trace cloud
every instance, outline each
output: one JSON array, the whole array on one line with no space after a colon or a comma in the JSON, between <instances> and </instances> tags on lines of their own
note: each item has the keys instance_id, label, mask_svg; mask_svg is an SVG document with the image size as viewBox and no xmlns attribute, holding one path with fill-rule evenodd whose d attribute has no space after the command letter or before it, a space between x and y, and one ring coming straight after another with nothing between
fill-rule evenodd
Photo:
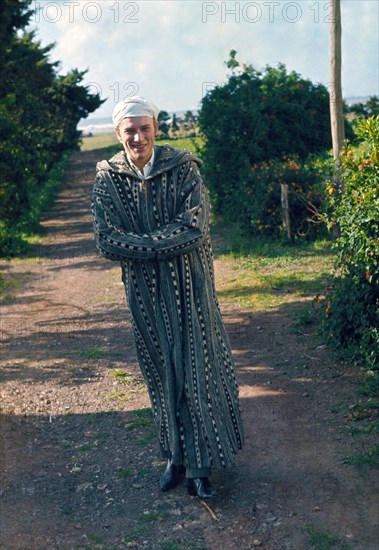
<instances>
[{"instance_id":1,"label":"cloud","mask_svg":"<svg viewBox=\"0 0 379 550\"><path fill-rule=\"evenodd\" d=\"M221 84L226 81L227 70L224 63L231 49L236 49L238 59L258 69L283 62L290 71L294 70L312 81L327 84L329 79L329 38L330 2L322 0L280 1L263 1L215 2L179 0L141 1L45 2L37 26L38 34L44 44L56 40L58 44L51 57L62 60L62 69L66 71L74 67L81 69L89 68L86 80L96 84L108 100L96 114L108 114L112 111L114 103L126 94L137 93L151 97L165 110L193 109L198 107L205 89L213 83ZM343 86L345 96L378 94L378 29L374 24L378 15L378 2L370 0L342 0L343 49ZM61 6L62 12L60 19L52 23L57 9L52 4Z\"/></svg>"}]
</instances>

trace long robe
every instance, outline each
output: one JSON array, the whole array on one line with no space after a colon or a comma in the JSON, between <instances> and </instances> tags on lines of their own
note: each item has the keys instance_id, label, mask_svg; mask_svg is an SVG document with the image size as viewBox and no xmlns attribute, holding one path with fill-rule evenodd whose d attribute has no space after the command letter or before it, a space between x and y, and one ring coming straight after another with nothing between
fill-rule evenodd
<instances>
[{"instance_id":1,"label":"long robe","mask_svg":"<svg viewBox=\"0 0 379 550\"><path fill-rule=\"evenodd\" d=\"M120 261L140 367L146 381L163 457L171 457L174 463L190 468L227 467L234 464L236 452L243 446L243 429L238 398L238 386L229 342L221 316L215 292L212 249L209 234L209 199L199 171L200 162L192 153L166 146L155 148L155 161L151 174L143 181L131 167L124 152L117 153L112 159L98 163L92 199L95 237L98 250L108 259Z\"/></svg>"}]
</instances>

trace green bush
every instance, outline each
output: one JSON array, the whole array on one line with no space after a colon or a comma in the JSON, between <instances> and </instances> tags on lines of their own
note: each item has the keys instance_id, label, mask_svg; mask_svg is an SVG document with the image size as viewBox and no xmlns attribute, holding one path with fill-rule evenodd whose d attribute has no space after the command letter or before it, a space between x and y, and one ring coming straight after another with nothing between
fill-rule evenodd
<instances>
[{"instance_id":1,"label":"green bush","mask_svg":"<svg viewBox=\"0 0 379 550\"><path fill-rule=\"evenodd\" d=\"M379 362L379 184L379 116L367 118L356 122L355 130L359 143L354 149L348 142L342 152L338 169L341 175L342 187L337 189L329 182L328 189L330 199L329 226L337 225L340 235L336 241L336 247L338 251L337 275L332 286L327 293L325 315L323 326L329 340L337 350L351 355L364 362L373 373L378 370Z\"/></svg>"},{"instance_id":2,"label":"green bush","mask_svg":"<svg viewBox=\"0 0 379 550\"><path fill-rule=\"evenodd\" d=\"M59 63L50 61L51 45L44 47L35 39L34 33L24 31L33 13L29 8L32 0L7 0L1 4L0 13L0 255L18 254L22 246L22 233L34 230L45 196L50 194L49 173L67 151L78 148L80 133L76 130L79 120L98 108L103 101L98 94L91 94L82 83L85 72L75 69L64 75L58 74Z\"/></svg>"},{"instance_id":3,"label":"green bush","mask_svg":"<svg viewBox=\"0 0 379 550\"><path fill-rule=\"evenodd\" d=\"M288 194L291 229L293 235L303 237L315 237L326 231L322 216L326 199L324 183L326 176L332 172L332 161L330 155L310 156L304 161L297 155L283 157L280 161L272 160L254 164L249 178L246 183L246 195L240 210L245 212L243 217L245 228L249 234L254 234L279 236L283 232L281 194L281 184L288 184Z\"/></svg>"},{"instance_id":4,"label":"green bush","mask_svg":"<svg viewBox=\"0 0 379 550\"><path fill-rule=\"evenodd\" d=\"M57 192L64 181L69 159L69 153L65 153L60 160L56 162L48 173L44 176L44 184L34 189L29 198L28 203L28 210L17 224L10 225L4 223L4 220L0 220L0 257L8 258L18 256L22 254L27 250L28 244L28 236L40 232L40 221L42 213L52 204Z\"/></svg>"},{"instance_id":5,"label":"green bush","mask_svg":"<svg viewBox=\"0 0 379 550\"><path fill-rule=\"evenodd\" d=\"M211 196L214 213L229 222L237 222L249 235L263 231L273 234L281 232L280 209L280 183L289 184L291 216L294 234L309 234L309 222L311 203L318 209L324 189L321 189L321 179L325 178L324 167L319 168L311 155L324 154L331 146L329 103L329 94L325 86L313 83L294 72L287 72L285 65L279 64L277 68L267 66L261 73L249 65L239 65L234 49L226 66L232 71L227 82L210 90L203 98L198 120L204 141L199 153L204 162L203 173Z\"/></svg>"}]
</instances>

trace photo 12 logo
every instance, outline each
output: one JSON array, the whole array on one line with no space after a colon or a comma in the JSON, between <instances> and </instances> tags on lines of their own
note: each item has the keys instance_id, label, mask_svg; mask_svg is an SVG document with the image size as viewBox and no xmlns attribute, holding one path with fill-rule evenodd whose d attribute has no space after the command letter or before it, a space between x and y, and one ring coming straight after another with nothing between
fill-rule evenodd
<instances>
[{"instance_id":1,"label":"photo 12 logo","mask_svg":"<svg viewBox=\"0 0 379 550\"><path fill-rule=\"evenodd\" d=\"M124 83L120 82L115 82L110 85L106 89L111 91L111 97L107 97L111 102L115 104L121 101L133 96L138 95L140 88L136 82L132 81ZM94 94L98 94L100 98L105 99L103 94L103 90L99 83L92 81L88 83L87 82L86 87L89 92Z\"/></svg>"},{"instance_id":2,"label":"photo 12 logo","mask_svg":"<svg viewBox=\"0 0 379 550\"><path fill-rule=\"evenodd\" d=\"M297 2L291 1L287 2L281 1L264 1L229 2L221 2L211 1L202 3L202 22L206 23L210 21L215 21L223 23L231 22L238 23L243 21L249 23L257 23L261 21L267 21L270 23L280 20L293 24L298 22L307 14L312 14L314 23L331 23L334 19L334 7L332 1L322 2L318 1L312 2L307 1Z\"/></svg>"},{"instance_id":3,"label":"photo 12 logo","mask_svg":"<svg viewBox=\"0 0 379 550\"><path fill-rule=\"evenodd\" d=\"M217 83L215 82L202 82L202 93L201 97L203 98L210 92L217 87Z\"/></svg>"},{"instance_id":4,"label":"photo 12 logo","mask_svg":"<svg viewBox=\"0 0 379 550\"><path fill-rule=\"evenodd\" d=\"M112 13L113 23L138 23L139 4L136 2L122 2L116 1L112 3L108 1L96 2L82 2L76 1L62 2L57 2L35 1L33 6L34 10L34 22L39 23L43 21L50 23L57 23L63 19L70 23L79 22L95 23L99 22L106 13Z\"/></svg>"}]
</instances>

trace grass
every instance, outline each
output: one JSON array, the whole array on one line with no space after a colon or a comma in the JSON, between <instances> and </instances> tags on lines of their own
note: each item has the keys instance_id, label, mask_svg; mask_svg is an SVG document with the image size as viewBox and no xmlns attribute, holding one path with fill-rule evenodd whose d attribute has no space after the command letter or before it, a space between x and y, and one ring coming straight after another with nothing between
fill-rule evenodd
<instances>
[{"instance_id":1,"label":"grass","mask_svg":"<svg viewBox=\"0 0 379 550\"><path fill-rule=\"evenodd\" d=\"M117 477L121 479L125 479L133 476L134 475L134 471L130 468L126 468L124 469L118 470L117 475Z\"/></svg>"},{"instance_id":2,"label":"grass","mask_svg":"<svg viewBox=\"0 0 379 550\"><path fill-rule=\"evenodd\" d=\"M140 515L139 518L139 522L140 524L144 524L159 521L161 521L166 518L170 516L169 512L165 511L166 510L163 510L159 511L147 511Z\"/></svg>"},{"instance_id":3,"label":"grass","mask_svg":"<svg viewBox=\"0 0 379 550\"><path fill-rule=\"evenodd\" d=\"M146 407L132 412L133 419L126 427L127 430L135 430L139 429L153 426L153 420L152 416L151 409Z\"/></svg>"},{"instance_id":4,"label":"grass","mask_svg":"<svg viewBox=\"0 0 379 550\"><path fill-rule=\"evenodd\" d=\"M101 543L103 540L104 539L100 536L95 534L89 534L88 537L89 540L94 543Z\"/></svg>"},{"instance_id":5,"label":"grass","mask_svg":"<svg viewBox=\"0 0 379 550\"><path fill-rule=\"evenodd\" d=\"M366 418L371 418L379 412L379 401L368 400L370 401L357 403L350 407L350 418L355 421L363 420Z\"/></svg>"},{"instance_id":6,"label":"grass","mask_svg":"<svg viewBox=\"0 0 379 550\"><path fill-rule=\"evenodd\" d=\"M206 550L205 546L200 546L196 544L191 544L191 543L183 545L183 543L180 543L168 541L162 543L162 550Z\"/></svg>"},{"instance_id":7,"label":"grass","mask_svg":"<svg viewBox=\"0 0 379 550\"><path fill-rule=\"evenodd\" d=\"M212 231L215 255L219 263L216 270L216 287L219 300L223 303L259 313L282 310L291 318L290 331L300 336L317 337L317 328L321 326L321 320L324 306L314 298L324 295L326 288L333 281L333 270L336 257L331 242L322 239L314 242L300 241L292 243L279 240L244 239L236 228L228 226L221 227L216 223ZM355 431L366 443L364 452L343 458L343 463L355 465L359 468L379 468L379 457L378 446L371 441L377 432L378 405L377 400L378 379L374 372L371 376L367 376L361 389L357 388L357 392L371 396L371 400L351 406L347 403L335 413L344 414L354 421L365 421L365 427ZM330 366L337 357L331 349L330 354Z\"/></svg>"},{"instance_id":8,"label":"grass","mask_svg":"<svg viewBox=\"0 0 379 550\"><path fill-rule=\"evenodd\" d=\"M365 380L363 381L362 386L360 391L361 395L366 396L378 396L379 384L379 371L367 371Z\"/></svg>"},{"instance_id":9,"label":"grass","mask_svg":"<svg viewBox=\"0 0 379 550\"><path fill-rule=\"evenodd\" d=\"M140 526L130 529L128 532L125 536L123 540L123 542L133 542L140 537L142 537L145 533L145 528L144 526Z\"/></svg>"},{"instance_id":10,"label":"grass","mask_svg":"<svg viewBox=\"0 0 379 550\"><path fill-rule=\"evenodd\" d=\"M125 377L126 378L133 375L131 375L125 371L120 369L121 370L116 370L111 373L111 376L119 380L124 381L125 381Z\"/></svg>"},{"instance_id":11,"label":"grass","mask_svg":"<svg viewBox=\"0 0 379 550\"><path fill-rule=\"evenodd\" d=\"M370 434L379 432L379 421L373 421L373 422L366 426L357 426L347 427L346 430L349 433L353 436Z\"/></svg>"},{"instance_id":12,"label":"grass","mask_svg":"<svg viewBox=\"0 0 379 550\"><path fill-rule=\"evenodd\" d=\"M144 379L140 376L139 376L132 374L120 369L121 370L116 370L111 373L111 376L115 378L119 382L128 386L141 385L145 386Z\"/></svg>"},{"instance_id":13,"label":"grass","mask_svg":"<svg viewBox=\"0 0 379 550\"><path fill-rule=\"evenodd\" d=\"M82 139L81 151L86 151L99 150L106 159L122 149L122 148L114 132L108 133L98 134L91 136L87 136ZM169 144L177 148L189 150L195 152L196 150L196 145L201 143L201 138L179 138L177 139L158 139L156 142L157 145Z\"/></svg>"},{"instance_id":14,"label":"grass","mask_svg":"<svg viewBox=\"0 0 379 550\"><path fill-rule=\"evenodd\" d=\"M121 352L107 350L101 347L96 347L89 349L80 349L74 350L80 359L101 359L105 357L117 357L122 356Z\"/></svg>"},{"instance_id":15,"label":"grass","mask_svg":"<svg viewBox=\"0 0 379 550\"><path fill-rule=\"evenodd\" d=\"M127 424L125 428L127 431L131 431L136 432L136 439L139 445L143 447L149 443L156 438L156 430L152 415L151 409L146 407L136 410L132 412L132 420Z\"/></svg>"},{"instance_id":16,"label":"grass","mask_svg":"<svg viewBox=\"0 0 379 550\"><path fill-rule=\"evenodd\" d=\"M88 436L88 440L79 447L79 450L83 452L98 448L102 446L107 440L109 438L109 434L105 432L104 432L96 434L92 434Z\"/></svg>"},{"instance_id":17,"label":"grass","mask_svg":"<svg viewBox=\"0 0 379 550\"><path fill-rule=\"evenodd\" d=\"M351 547L347 544L342 542L339 537L330 533L324 529L316 528L308 524L305 528L309 538L309 542L312 546L314 548L318 550L351 550Z\"/></svg>"},{"instance_id":18,"label":"grass","mask_svg":"<svg viewBox=\"0 0 379 550\"><path fill-rule=\"evenodd\" d=\"M86 136L82 138L81 147L80 146L81 151L88 151L107 148L108 147L117 145L119 143L115 132L111 132L107 133L96 134L91 136Z\"/></svg>"},{"instance_id":19,"label":"grass","mask_svg":"<svg viewBox=\"0 0 379 550\"><path fill-rule=\"evenodd\" d=\"M17 293L24 288L26 284L32 276L32 271L27 271L23 272L8 272L4 275L0 273L0 303L4 303L12 300Z\"/></svg>"},{"instance_id":20,"label":"grass","mask_svg":"<svg viewBox=\"0 0 379 550\"><path fill-rule=\"evenodd\" d=\"M331 277L334 260L334 255L331 250L330 243L325 241L309 242L296 246L278 241L251 242L249 249L236 251L233 247L225 250L225 242L220 246L216 239L216 256L224 266L216 276L216 284L218 288L218 298L222 301L257 312L262 312L268 309L277 308L296 302L311 298L323 293ZM313 313L309 310L303 314L303 322L310 322Z\"/></svg>"},{"instance_id":21,"label":"grass","mask_svg":"<svg viewBox=\"0 0 379 550\"><path fill-rule=\"evenodd\" d=\"M292 332L296 334L304 334L304 331L312 326L315 322L319 320L318 314L314 312L314 307L306 306L306 307L298 309L292 316L294 320L292 326Z\"/></svg>"},{"instance_id":22,"label":"grass","mask_svg":"<svg viewBox=\"0 0 379 550\"><path fill-rule=\"evenodd\" d=\"M146 393L147 389L144 381L142 377L127 372L123 370L115 370L110 375L123 385L123 389L117 389L111 393L108 397L108 399L113 400L121 400L126 401L132 398L136 395L142 395Z\"/></svg>"},{"instance_id":23,"label":"grass","mask_svg":"<svg viewBox=\"0 0 379 550\"><path fill-rule=\"evenodd\" d=\"M171 145L176 148L181 149L192 151L196 154L197 149L202 143L202 139L197 137L198 138L181 138L169 140L165 139L161 140L157 140L157 145L162 145L167 144Z\"/></svg>"},{"instance_id":24,"label":"grass","mask_svg":"<svg viewBox=\"0 0 379 550\"><path fill-rule=\"evenodd\" d=\"M379 468L379 443L377 443L377 434L379 431L379 401L370 398L368 401L363 401L355 404L349 407L349 419L354 422L354 426L349 426L345 428L346 432L351 434L362 446L364 452L357 454L347 455L340 461L344 464L348 464L356 466L359 468Z\"/></svg>"},{"instance_id":25,"label":"grass","mask_svg":"<svg viewBox=\"0 0 379 550\"><path fill-rule=\"evenodd\" d=\"M78 355L81 359L99 359L103 358L106 352L103 348L96 347L88 350L79 350L77 351Z\"/></svg>"},{"instance_id":26,"label":"grass","mask_svg":"<svg viewBox=\"0 0 379 550\"><path fill-rule=\"evenodd\" d=\"M362 454L350 455L344 457L341 462L344 464L356 465L354 466L362 467L379 468L379 444L375 444L371 446L370 450Z\"/></svg>"},{"instance_id":27,"label":"grass","mask_svg":"<svg viewBox=\"0 0 379 550\"><path fill-rule=\"evenodd\" d=\"M150 472L145 470L139 470L136 474L137 478L142 479L150 475Z\"/></svg>"}]
</instances>

